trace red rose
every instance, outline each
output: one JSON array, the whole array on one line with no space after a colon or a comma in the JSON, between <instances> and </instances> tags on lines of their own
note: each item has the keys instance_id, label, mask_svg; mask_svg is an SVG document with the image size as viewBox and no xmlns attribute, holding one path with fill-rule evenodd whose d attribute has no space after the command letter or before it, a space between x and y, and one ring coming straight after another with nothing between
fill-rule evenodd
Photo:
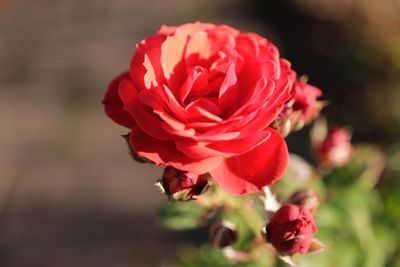
<instances>
[{"instance_id":1,"label":"red rose","mask_svg":"<svg viewBox=\"0 0 400 267\"><path fill-rule=\"evenodd\" d=\"M291 255L298 252L305 255L309 250L313 236L317 231L311 212L306 208L302 206L290 205L285 205L276 212L271 219L266 228L266 237L267 241L271 242L278 252L284 255Z\"/></svg>"},{"instance_id":2,"label":"red rose","mask_svg":"<svg viewBox=\"0 0 400 267\"><path fill-rule=\"evenodd\" d=\"M210 173L224 190L237 195L260 191L262 187L270 184L279 179L287 167L288 151L284 140L270 125L276 118L291 95L291 91L295 78L295 73L290 68L290 63L279 56L278 49L265 39L254 33L243 33L225 25L216 25L197 22L176 27L163 26L158 33L140 42L131 62L129 71L116 78L110 83L104 99L105 111L114 121L130 129L130 144L139 156L149 159L158 165L165 165L197 174Z\"/></svg>"}]
</instances>

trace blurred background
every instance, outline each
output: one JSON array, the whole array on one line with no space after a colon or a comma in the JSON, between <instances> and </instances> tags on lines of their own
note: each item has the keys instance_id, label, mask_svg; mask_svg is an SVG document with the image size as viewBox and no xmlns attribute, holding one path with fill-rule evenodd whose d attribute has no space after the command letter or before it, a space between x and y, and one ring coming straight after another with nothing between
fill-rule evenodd
<instances>
[{"instance_id":1,"label":"blurred background","mask_svg":"<svg viewBox=\"0 0 400 267\"><path fill-rule=\"evenodd\" d=\"M388 164L377 187L381 201L381 220L390 225L394 236L400 237L397 221L400 217L400 59L400 0L338 0L334 1L314 0L212 0L108 0L0 0L0 266L85 267L159 266L174 257L178 242L201 242L205 237L193 240L191 235L163 230L155 224L156 212L166 200L152 184L161 174L161 169L136 163L129 157L127 148L120 135L128 132L105 117L101 102L107 83L115 76L127 68L137 42L156 31L161 24L176 25L197 20L228 24L243 31L254 31L266 37L278 46L283 56L291 61L297 73L310 75L310 83L324 90L324 98L331 103L324 113L331 122L352 127L354 142L370 142L380 145L387 155ZM289 138L290 149L308 157L307 129ZM398 243L392 243L392 252L385 260L384 266L400 266Z\"/></svg>"}]
</instances>

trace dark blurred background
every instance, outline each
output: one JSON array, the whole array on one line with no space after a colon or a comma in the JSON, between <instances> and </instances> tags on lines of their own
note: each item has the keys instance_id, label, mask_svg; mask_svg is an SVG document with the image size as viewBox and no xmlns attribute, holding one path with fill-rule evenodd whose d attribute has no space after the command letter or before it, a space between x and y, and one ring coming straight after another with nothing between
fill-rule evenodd
<instances>
[{"instance_id":1,"label":"dark blurred background","mask_svg":"<svg viewBox=\"0 0 400 267\"><path fill-rule=\"evenodd\" d=\"M136 42L157 31L161 24L176 25L197 20L228 24L241 30L258 32L276 44L285 58L289 59L299 74L309 74L311 83L322 89L330 105L324 112L332 122L352 127L354 142L376 142L396 156L392 161L394 170L387 171L387 182L381 186L392 186L394 177L399 177L400 154L396 145L400 132L400 0L294 0L290 1L278 0L265 1L249 0L112 0L0 0L0 266L85 267L159 266L174 256L177 242L193 242L187 235L165 231L157 226L154 219L158 209L165 200L153 185L162 170L133 162L120 135L127 131L113 123L103 115L101 101L107 84L114 76L127 69ZM307 130L289 139L294 151L306 151Z\"/></svg>"}]
</instances>

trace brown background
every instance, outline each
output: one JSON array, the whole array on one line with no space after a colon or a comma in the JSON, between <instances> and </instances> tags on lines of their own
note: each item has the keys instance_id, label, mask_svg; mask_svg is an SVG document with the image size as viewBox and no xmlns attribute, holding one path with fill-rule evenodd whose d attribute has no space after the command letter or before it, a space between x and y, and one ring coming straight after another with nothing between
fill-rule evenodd
<instances>
[{"instance_id":1,"label":"brown background","mask_svg":"<svg viewBox=\"0 0 400 267\"><path fill-rule=\"evenodd\" d=\"M177 25L198 20L231 25L245 31L253 31L265 36L277 45L284 57L289 59L299 74L310 74L311 82L324 90L324 97L332 104L324 111L331 121L353 127L353 141L376 142L388 148L400 139L400 0L340 0L334 1L312 0L37 0L0 0L0 267L36 266L41 267L158 267L173 257L178 243L200 242L207 239L205 232L187 233L169 232L156 226L155 217L158 209L166 200L153 185L163 170L147 165L141 165L130 159L126 145L120 136L128 131L112 123L103 113L101 101L107 84L114 76L127 69L136 42L157 31L161 24ZM307 129L287 139L291 150L308 156Z\"/></svg>"},{"instance_id":2,"label":"brown background","mask_svg":"<svg viewBox=\"0 0 400 267\"><path fill-rule=\"evenodd\" d=\"M236 11L238 2L232 1L147 0L143 1L119 0L111 1L87 0L0 0L0 267L20 266L61 267L77 266L88 267L135 266L142 267L158 265L174 253L175 244L180 234L160 230L153 221L157 210L166 200L153 185L162 170L151 166L137 164L130 159L124 142L120 136L128 131L111 122L103 113L101 102L108 81L127 68L136 42L157 31L161 23L174 25L198 19L227 23L254 29L252 22L248 20L238 23L241 15L230 12L230 5Z\"/></svg>"}]
</instances>

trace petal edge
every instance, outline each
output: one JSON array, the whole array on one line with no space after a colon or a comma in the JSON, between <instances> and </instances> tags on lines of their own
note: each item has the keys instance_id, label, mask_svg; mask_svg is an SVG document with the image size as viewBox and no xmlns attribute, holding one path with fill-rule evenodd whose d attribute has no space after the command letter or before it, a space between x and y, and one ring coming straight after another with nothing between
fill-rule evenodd
<instances>
[{"instance_id":1,"label":"petal edge","mask_svg":"<svg viewBox=\"0 0 400 267\"><path fill-rule=\"evenodd\" d=\"M241 155L226 158L218 168L210 172L219 185L226 191L234 195L242 195L261 191L263 187L271 184L277 181L287 169L289 156L287 147L283 138L273 129L269 129L271 135L269 139L252 150Z\"/></svg>"}]
</instances>

